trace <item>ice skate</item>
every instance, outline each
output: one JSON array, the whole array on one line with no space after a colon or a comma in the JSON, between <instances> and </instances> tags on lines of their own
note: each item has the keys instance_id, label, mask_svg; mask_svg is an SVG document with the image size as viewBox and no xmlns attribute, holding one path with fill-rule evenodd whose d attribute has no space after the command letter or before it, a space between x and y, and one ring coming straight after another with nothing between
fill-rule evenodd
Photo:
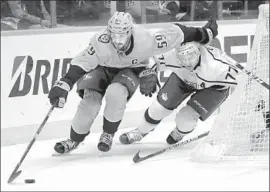
<instances>
[{"instance_id":1,"label":"ice skate","mask_svg":"<svg viewBox=\"0 0 270 192\"><path fill-rule=\"evenodd\" d=\"M70 152L78 147L79 143L76 142L70 139L69 139L62 141L55 144L54 149L57 153L61 154L65 154Z\"/></svg>"},{"instance_id":2,"label":"ice skate","mask_svg":"<svg viewBox=\"0 0 270 192\"><path fill-rule=\"evenodd\" d=\"M114 134L110 134L105 132L104 131L100 137L100 139L98 145L98 149L103 152L108 152L111 148L113 140Z\"/></svg>"},{"instance_id":3,"label":"ice skate","mask_svg":"<svg viewBox=\"0 0 270 192\"><path fill-rule=\"evenodd\" d=\"M135 129L129 132L124 133L120 135L119 139L122 144L129 144L133 143L137 141L140 141L143 137L147 135L148 134L143 134L137 129Z\"/></svg>"},{"instance_id":4,"label":"ice skate","mask_svg":"<svg viewBox=\"0 0 270 192\"><path fill-rule=\"evenodd\" d=\"M168 136L166 140L167 143L171 145L172 144L174 144L182 140L182 139L184 135L179 131L177 127L168 135Z\"/></svg>"}]
</instances>

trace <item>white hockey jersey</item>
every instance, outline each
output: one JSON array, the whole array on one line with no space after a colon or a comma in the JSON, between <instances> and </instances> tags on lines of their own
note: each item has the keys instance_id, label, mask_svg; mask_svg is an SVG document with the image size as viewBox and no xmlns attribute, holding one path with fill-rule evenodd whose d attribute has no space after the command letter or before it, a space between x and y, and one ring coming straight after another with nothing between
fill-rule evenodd
<instances>
[{"instance_id":1,"label":"white hockey jersey","mask_svg":"<svg viewBox=\"0 0 270 192\"><path fill-rule=\"evenodd\" d=\"M178 63L179 61L176 54L176 50L174 49L162 55L158 55L154 57L158 64L159 70L163 71L164 70L170 70L173 72L187 84L192 87L199 90L200 89L208 88L210 87L218 89L225 89L233 86L233 87L237 85L236 77L239 71L229 66L238 63L230 57L224 52L214 47L207 45L200 45L200 49L201 55L200 61L193 71L190 71L184 68L181 68Z\"/></svg>"}]
</instances>

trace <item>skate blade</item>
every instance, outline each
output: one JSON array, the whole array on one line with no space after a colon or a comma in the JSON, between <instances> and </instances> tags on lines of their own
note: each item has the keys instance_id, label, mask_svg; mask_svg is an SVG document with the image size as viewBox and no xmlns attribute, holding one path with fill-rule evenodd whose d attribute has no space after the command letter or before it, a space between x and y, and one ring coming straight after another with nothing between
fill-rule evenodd
<instances>
[{"instance_id":1,"label":"skate blade","mask_svg":"<svg viewBox=\"0 0 270 192\"><path fill-rule=\"evenodd\" d=\"M97 158L99 159L108 158L106 157L111 157L111 154L109 150L109 152L105 152L99 151L97 153Z\"/></svg>"},{"instance_id":2,"label":"skate blade","mask_svg":"<svg viewBox=\"0 0 270 192\"><path fill-rule=\"evenodd\" d=\"M97 157L100 158L106 157L105 156L105 152L98 151L97 153Z\"/></svg>"},{"instance_id":3,"label":"skate blade","mask_svg":"<svg viewBox=\"0 0 270 192\"><path fill-rule=\"evenodd\" d=\"M65 153L61 154L61 153L54 152L52 155L53 157L66 156L72 156L72 153Z\"/></svg>"}]
</instances>

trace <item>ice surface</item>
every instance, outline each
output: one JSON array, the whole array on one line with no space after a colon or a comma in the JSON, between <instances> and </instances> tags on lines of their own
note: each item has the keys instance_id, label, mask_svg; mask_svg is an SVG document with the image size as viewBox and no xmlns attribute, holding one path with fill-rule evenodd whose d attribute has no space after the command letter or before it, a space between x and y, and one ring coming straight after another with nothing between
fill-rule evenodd
<instances>
[{"instance_id":1,"label":"ice surface","mask_svg":"<svg viewBox=\"0 0 270 192\"><path fill-rule=\"evenodd\" d=\"M53 152L53 146L57 140L37 141L32 148L21 166L22 174L11 184L7 183L8 178L19 160L25 149L28 144L23 144L11 146L1 147L1 191L36 191L40 190L44 191L48 190L75 191L102 191L110 191L115 190L119 191L142 190L162 191L175 190L179 191L202 190L214 191L223 190L261 191L262 190L269 191L269 166L263 164L259 165L253 165L252 162L242 163L205 164L193 162L189 159L189 155L192 149L198 142L191 143L180 148L169 151L156 157L137 164L132 163L132 159L135 153L140 149L143 155L159 150L167 146L165 142L166 137L173 128L174 123L161 123L157 129L147 136L142 142L131 145L121 145L118 139L119 135L128 129L120 129L114 139L114 145L111 151L98 157L97 143L99 139L100 134L91 134L80 147L70 155L62 156L52 156ZM202 123L196 128L197 132L202 132L207 128L206 124ZM35 184L25 184L24 179L36 179Z\"/></svg>"}]
</instances>

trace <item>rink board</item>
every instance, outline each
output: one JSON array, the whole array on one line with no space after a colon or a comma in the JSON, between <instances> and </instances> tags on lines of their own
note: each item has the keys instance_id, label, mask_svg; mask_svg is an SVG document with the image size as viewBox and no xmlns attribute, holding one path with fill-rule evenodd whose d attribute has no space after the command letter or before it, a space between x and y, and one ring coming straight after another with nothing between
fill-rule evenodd
<instances>
[{"instance_id":1,"label":"rink board","mask_svg":"<svg viewBox=\"0 0 270 192\"><path fill-rule=\"evenodd\" d=\"M64 28L45 30L37 30L1 32L1 79L2 83L1 90L1 146L28 142L33 135L49 109L50 105L48 101L47 95L54 82L62 76L68 69L70 60L87 46L90 38L96 32L103 28L101 27L81 27L77 28ZM239 62L245 64L247 61L255 32L256 20L234 21L219 21L219 34L213 42L213 45L220 48L226 52ZM75 87L68 96L68 101L64 109L58 109L54 111L39 139L49 139L67 136L69 134L70 122L75 112L80 99L75 92ZM137 91L134 96L128 104L126 113L120 129L137 125L141 119L145 110L150 104L152 100L141 95ZM103 104L101 111L92 128L92 132L101 131L102 121ZM145 25L149 30L153 32L160 28L165 28L167 24L151 24ZM169 71L165 73L160 73L160 78L163 84L170 73ZM203 26L205 22L184 23L189 26ZM173 120L173 117L169 117L168 120Z\"/></svg>"}]
</instances>

